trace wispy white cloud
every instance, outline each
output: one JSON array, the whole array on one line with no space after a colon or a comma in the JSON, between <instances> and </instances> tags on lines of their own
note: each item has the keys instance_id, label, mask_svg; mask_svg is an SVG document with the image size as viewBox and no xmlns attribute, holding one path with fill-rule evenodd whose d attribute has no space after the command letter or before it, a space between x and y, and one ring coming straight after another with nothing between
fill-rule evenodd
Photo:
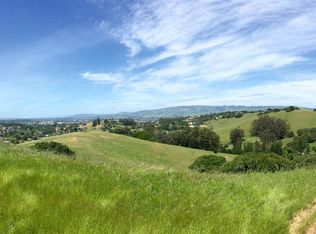
<instances>
[{"instance_id":1,"label":"wispy white cloud","mask_svg":"<svg viewBox=\"0 0 316 234\"><path fill-rule=\"evenodd\" d=\"M94 73L86 72L82 74L81 74L84 79L95 82L100 83L118 84L122 83L124 81L123 74L119 73Z\"/></svg>"},{"instance_id":2,"label":"wispy white cloud","mask_svg":"<svg viewBox=\"0 0 316 234\"><path fill-rule=\"evenodd\" d=\"M124 23L118 26L112 27L107 24L107 31L122 44L131 50L128 59L129 66L121 69L125 84L120 87L122 92L131 91L140 93L149 91L157 93L157 97L162 97L165 93L176 94L183 99L195 96L197 101L201 94L209 98L209 92L216 90L216 81L230 82L251 76L248 74L285 68L295 64L303 64L311 59L305 54L316 49L316 0L303 0L299 1L281 0L277 1L273 0L232 0L224 1L204 0L190 1L176 0L172 1L164 0L145 1L139 0L130 4L130 14L124 16ZM289 99L290 93L295 91L290 84L296 84L301 89L291 96L296 96L300 103L308 102L312 94L304 95L304 86L314 82L301 75L302 83L283 80L281 84L290 91L286 93L272 91L271 102L277 103ZM261 80L257 78L257 82L265 84L266 90L276 86L273 80ZM249 92L250 96L260 92L255 84L254 86L240 92ZM246 99L235 97L241 102ZM223 96L219 97L223 100L228 100Z\"/></svg>"},{"instance_id":3,"label":"wispy white cloud","mask_svg":"<svg viewBox=\"0 0 316 234\"><path fill-rule=\"evenodd\" d=\"M315 107L316 81L316 74L310 74L312 75L307 75L308 79L304 79L304 76L300 79L274 82L270 82L250 87L242 88L228 89L223 91L220 95L216 96L208 97L204 97L201 99L195 99L189 104L199 104L197 103L207 104L212 103L221 105L229 103L237 105L241 104L254 105L269 105L273 104L292 105Z\"/></svg>"},{"instance_id":4,"label":"wispy white cloud","mask_svg":"<svg viewBox=\"0 0 316 234\"><path fill-rule=\"evenodd\" d=\"M136 110L179 105L263 105L293 105L309 107L315 107L316 79L316 74L310 74L312 75L307 75L308 79L300 78L293 80L273 82L268 82L258 85L242 88L228 88L224 90L209 89L209 93L195 92L184 92L187 90L181 90L180 92L168 93L168 95L161 95L161 93L132 91L128 92L123 92L115 97L115 99L108 103L103 103L103 108L108 108L119 111L123 108L125 110L132 111Z\"/></svg>"}]
</instances>

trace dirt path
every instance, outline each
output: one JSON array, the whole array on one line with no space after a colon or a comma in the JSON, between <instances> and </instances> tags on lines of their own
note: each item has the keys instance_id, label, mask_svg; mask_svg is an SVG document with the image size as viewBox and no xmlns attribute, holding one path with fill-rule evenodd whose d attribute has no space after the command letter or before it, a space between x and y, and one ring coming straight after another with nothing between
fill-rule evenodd
<instances>
[{"instance_id":1,"label":"dirt path","mask_svg":"<svg viewBox=\"0 0 316 234\"><path fill-rule=\"evenodd\" d=\"M306 233L307 234L316 234L316 222L314 222L312 226L308 228L308 229Z\"/></svg>"},{"instance_id":2,"label":"dirt path","mask_svg":"<svg viewBox=\"0 0 316 234\"><path fill-rule=\"evenodd\" d=\"M315 199L310 206L309 206L305 209L299 212L292 220L290 226L290 234L298 234L298 231L301 225L307 220L315 213L316 213L316 199ZM306 234L316 234L316 223L314 223L309 229L308 227Z\"/></svg>"}]
</instances>

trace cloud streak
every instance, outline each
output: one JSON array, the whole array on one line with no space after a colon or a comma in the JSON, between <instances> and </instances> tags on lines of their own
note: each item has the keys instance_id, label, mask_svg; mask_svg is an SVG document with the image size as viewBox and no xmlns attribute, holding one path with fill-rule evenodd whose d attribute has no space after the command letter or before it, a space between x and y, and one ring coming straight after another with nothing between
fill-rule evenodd
<instances>
[{"instance_id":1,"label":"cloud streak","mask_svg":"<svg viewBox=\"0 0 316 234\"><path fill-rule=\"evenodd\" d=\"M283 69L288 77L287 69L294 65L299 65L309 62L311 58L307 54L316 49L316 0L303 0L299 1L281 0L277 1L271 0L233 0L223 1L207 0L187 1L179 0L169 1L165 0L147 1L139 0L130 5L130 14L124 16L124 23L114 27L107 25L107 29L114 38L130 50L127 60L130 66L120 69L125 83L121 87L122 91L131 90L135 92L145 92L149 90L162 94L167 93L187 93L187 98L197 89L207 96L208 90L204 87L210 87L209 91L214 90L218 82L232 83L237 80L256 78L259 83L274 85L274 80L259 79L255 74ZM282 102L281 93L274 92L275 102ZM304 89L300 89L303 93L296 98L308 101L307 96L303 95ZM302 81L301 85L309 85L307 81ZM107 78L110 74L102 74ZM295 84L300 87L299 80ZM306 80L303 75L301 79ZM289 90L294 91L290 86Z\"/></svg>"},{"instance_id":2,"label":"cloud streak","mask_svg":"<svg viewBox=\"0 0 316 234\"><path fill-rule=\"evenodd\" d=\"M119 84L123 83L123 75L119 73L110 73L112 74L104 73L94 73L86 72L82 74L81 74L84 79L98 83L113 84Z\"/></svg>"}]
</instances>

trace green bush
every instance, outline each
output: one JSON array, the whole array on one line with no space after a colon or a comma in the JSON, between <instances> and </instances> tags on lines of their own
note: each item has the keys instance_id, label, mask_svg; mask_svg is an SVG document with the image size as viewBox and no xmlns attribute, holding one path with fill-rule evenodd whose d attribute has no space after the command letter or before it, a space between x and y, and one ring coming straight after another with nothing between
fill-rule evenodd
<instances>
[{"instance_id":1,"label":"green bush","mask_svg":"<svg viewBox=\"0 0 316 234\"><path fill-rule=\"evenodd\" d=\"M226 161L224 157L212 155L205 155L207 156L202 156L198 157L194 163L189 167L190 169L199 171L200 172L206 172L214 170L218 170Z\"/></svg>"},{"instance_id":2,"label":"green bush","mask_svg":"<svg viewBox=\"0 0 316 234\"><path fill-rule=\"evenodd\" d=\"M275 172L281 170L285 170L290 168L290 161L287 159L272 153L267 154L263 153L257 153L255 154L248 154L246 155L238 156L232 161L225 164L222 168L224 172L238 173L243 172Z\"/></svg>"},{"instance_id":3,"label":"green bush","mask_svg":"<svg viewBox=\"0 0 316 234\"><path fill-rule=\"evenodd\" d=\"M289 138L293 138L295 135L295 134L291 129L287 134L288 139Z\"/></svg>"},{"instance_id":4,"label":"green bush","mask_svg":"<svg viewBox=\"0 0 316 234\"><path fill-rule=\"evenodd\" d=\"M36 143L33 147L34 148L37 150L42 151L49 151L56 154L62 154L66 155L71 156L75 154L68 146L57 142L38 142L40 143Z\"/></svg>"},{"instance_id":5,"label":"green bush","mask_svg":"<svg viewBox=\"0 0 316 234\"><path fill-rule=\"evenodd\" d=\"M300 155L292 158L294 159L291 162L292 167L295 168L308 168L316 166L316 156L315 154L313 154L308 155Z\"/></svg>"},{"instance_id":6,"label":"green bush","mask_svg":"<svg viewBox=\"0 0 316 234\"><path fill-rule=\"evenodd\" d=\"M298 136L304 136L308 142L309 143L311 143L316 142L316 128L308 128L304 129L299 129L297 132Z\"/></svg>"},{"instance_id":7,"label":"green bush","mask_svg":"<svg viewBox=\"0 0 316 234\"><path fill-rule=\"evenodd\" d=\"M277 142L273 142L270 147L270 152L277 154L282 156L283 152L283 145L282 141L275 141Z\"/></svg>"},{"instance_id":8,"label":"green bush","mask_svg":"<svg viewBox=\"0 0 316 234\"><path fill-rule=\"evenodd\" d=\"M307 153L311 150L310 149L307 137L305 135L301 135L301 136L294 137L293 140L286 145L285 148L288 153L299 153L304 154L302 153Z\"/></svg>"}]
</instances>

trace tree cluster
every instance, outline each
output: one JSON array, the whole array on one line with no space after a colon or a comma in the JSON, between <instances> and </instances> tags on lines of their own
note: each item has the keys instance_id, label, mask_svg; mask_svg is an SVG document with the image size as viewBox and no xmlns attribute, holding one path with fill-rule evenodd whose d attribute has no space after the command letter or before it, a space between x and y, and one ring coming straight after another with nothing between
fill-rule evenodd
<instances>
[{"instance_id":1,"label":"tree cluster","mask_svg":"<svg viewBox=\"0 0 316 234\"><path fill-rule=\"evenodd\" d=\"M263 143L265 144L269 144L277 140L280 140L286 137L290 129L289 125L283 120L279 118L271 117L267 115L263 115L258 117L258 119L253 121L251 127L250 132L252 136L258 136Z\"/></svg>"},{"instance_id":2,"label":"tree cluster","mask_svg":"<svg viewBox=\"0 0 316 234\"><path fill-rule=\"evenodd\" d=\"M98 118L92 121L92 127L95 127L101 124L101 121L99 117Z\"/></svg>"},{"instance_id":3,"label":"tree cluster","mask_svg":"<svg viewBox=\"0 0 316 234\"><path fill-rule=\"evenodd\" d=\"M294 106L290 106L283 109L287 112L291 112L296 110L300 110L300 108Z\"/></svg>"},{"instance_id":4,"label":"tree cluster","mask_svg":"<svg viewBox=\"0 0 316 234\"><path fill-rule=\"evenodd\" d=\"M221 171L227 173L238 173L261 172L273 172L296 169L297 168L308 168L316 166L316 155L299 156L292 158L287 158L270 152L266 153L249 153L245 155L240 155L236 157L230 161L226 161L225 158L212 155L208 156L204 156L198 157L194 163L188 167L191 169L200 172Z\"/></svg>"}]
</instances>

